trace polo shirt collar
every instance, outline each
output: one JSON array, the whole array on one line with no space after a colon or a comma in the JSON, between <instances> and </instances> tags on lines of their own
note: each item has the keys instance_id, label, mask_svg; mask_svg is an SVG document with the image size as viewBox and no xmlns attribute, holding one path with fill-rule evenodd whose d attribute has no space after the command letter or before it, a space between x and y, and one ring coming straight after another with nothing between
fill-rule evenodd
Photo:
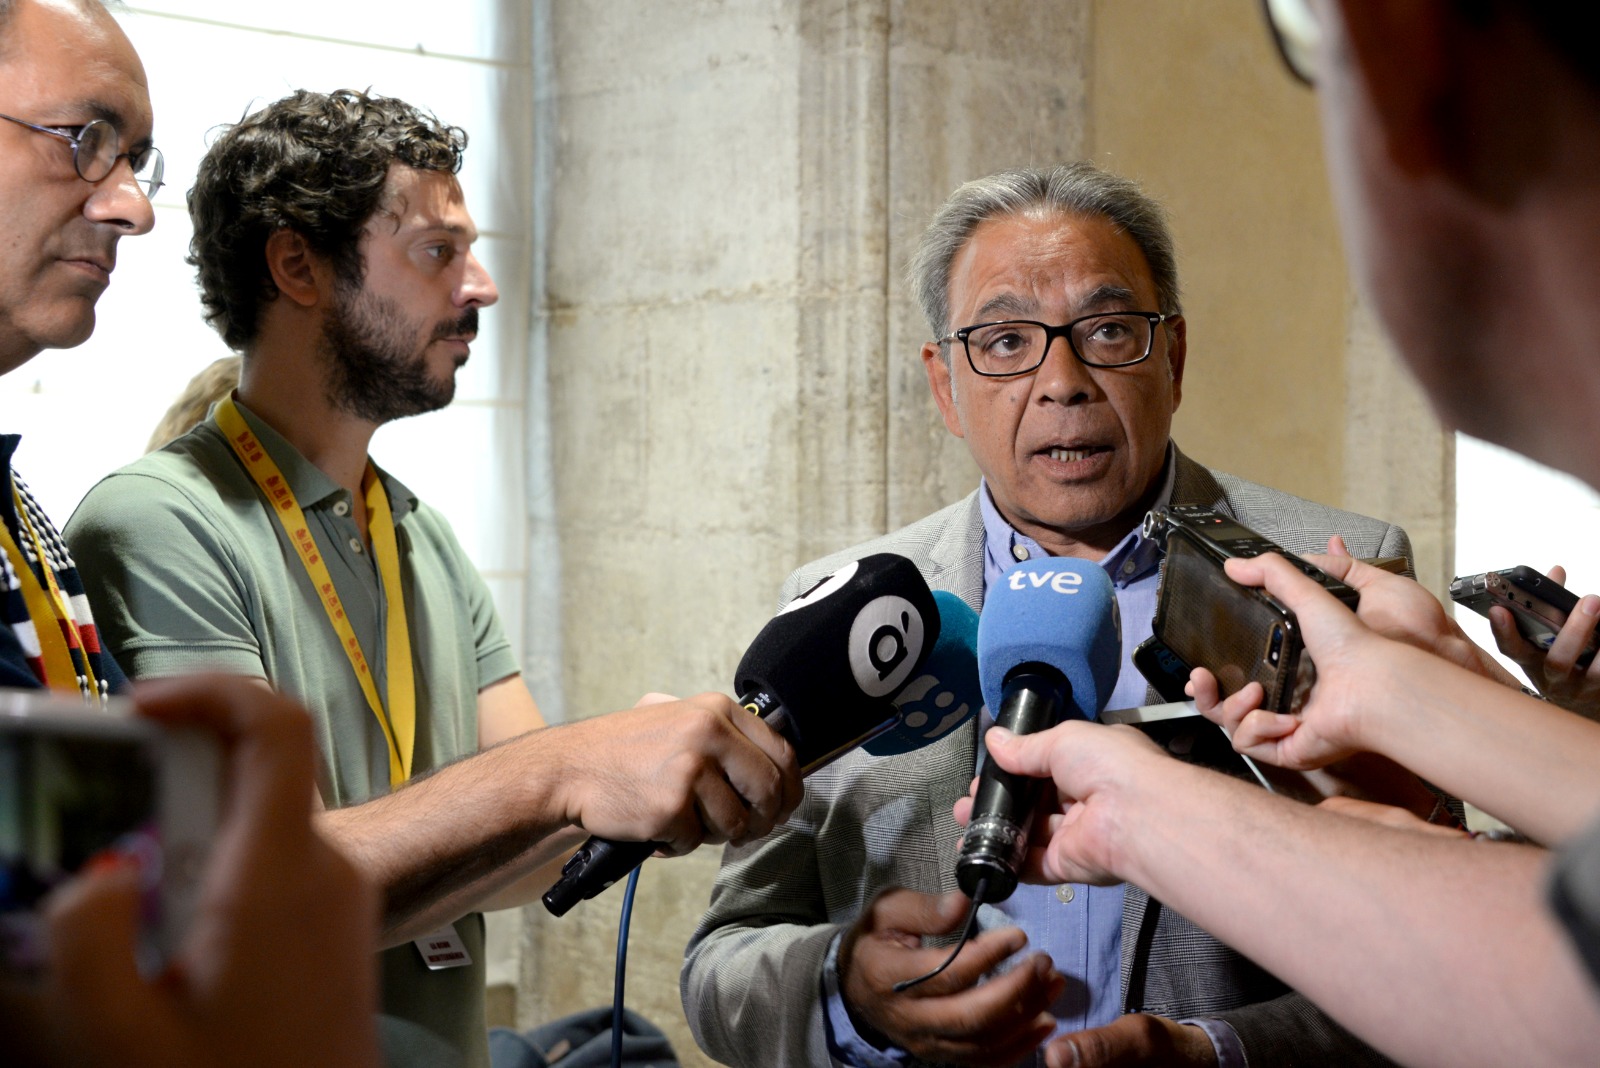
<instances>
[{"instance_id":1,"label":"polo shirt collar","mask_svg":"<svg viewBox=\"0 0 1600 1068\"><path fill-rule=\"evenodd\" d=\"M306 510L330 506L340 500L349 502L351 495L301 454L291 443L253 412L235 396L235 406L286 480L301 508ZM374 463L375 468L388 496L394 521L397 525L416 508L417 497L409 488ZM213 414L209 420L215 425Z\"/></svg>"}]
</instances>

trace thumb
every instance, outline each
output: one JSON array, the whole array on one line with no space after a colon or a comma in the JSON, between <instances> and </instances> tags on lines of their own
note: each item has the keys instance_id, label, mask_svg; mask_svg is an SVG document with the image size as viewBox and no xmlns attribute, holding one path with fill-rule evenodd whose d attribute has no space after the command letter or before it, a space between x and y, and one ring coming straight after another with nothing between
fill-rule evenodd
<instances>
[{"instance_id":1,"label":"thumb","mask_svg":"<svg viewBox=\"0 0 1600 1068\"><path fill-rule=\"evenodd\" d=\"M1025 735L1018 735L999 725L990 728L983 738L990 755L1001 768L1007 772L1039 778L1051 778L1051 767L1057 744L1059 727Z\"/></svg>"}]
</instances>

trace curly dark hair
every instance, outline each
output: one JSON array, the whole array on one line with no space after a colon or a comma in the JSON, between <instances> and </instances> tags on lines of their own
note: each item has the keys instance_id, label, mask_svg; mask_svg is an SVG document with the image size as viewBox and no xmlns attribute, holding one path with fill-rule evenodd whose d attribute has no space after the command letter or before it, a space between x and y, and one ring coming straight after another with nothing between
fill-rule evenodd
<instances>
[{"instance_id":1,"label":"curly dark hair","mask_svg":"<svg viewBox=\"0 0 1600 1068\"><path fill-rule=\"evenodd\" d=\"M257 337L261 307L279 292L266 266L265 246L272 234L288 228L303 237L314 251L330 259L340 280L359 286L365 272L358 241L367 222L382 209L382 196L391 164L454 174L459 169L467 140L466 133L403 101L350 89L326 94L300 90L226 128L207 151L186 201L194 228L187 262L195 267L206 317L232 349L241 350Z\"/></svg>"}]
</instances>

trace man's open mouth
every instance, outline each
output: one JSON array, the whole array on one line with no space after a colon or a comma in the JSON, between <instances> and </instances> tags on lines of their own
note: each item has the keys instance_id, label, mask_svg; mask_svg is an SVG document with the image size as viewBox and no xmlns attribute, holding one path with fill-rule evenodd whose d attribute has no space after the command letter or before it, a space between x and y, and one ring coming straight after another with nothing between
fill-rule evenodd
<instances>
[{"instance_id":1,"label":"man's open mouth","mask_svg":"<svg viewBox=\"0 0 1600 1068\"><path fill-rule=\"evenodd\" d=\"M1047 450L1048 457L1059 462L1073 462L1085 459L1092 455L1101 452L1108 451L1106 446L1093 445L1095 446L1061 447L1053 447Z\"/></svg>"}]
</instances>

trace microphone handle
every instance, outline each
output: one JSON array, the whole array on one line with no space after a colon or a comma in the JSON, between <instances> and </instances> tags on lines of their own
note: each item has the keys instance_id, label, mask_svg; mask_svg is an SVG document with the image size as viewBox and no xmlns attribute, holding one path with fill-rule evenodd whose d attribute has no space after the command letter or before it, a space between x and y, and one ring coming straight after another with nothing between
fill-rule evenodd
<instances>
[{"instance_id":1,"label":"microphone handle","mask_svg":"<svg viewBox=\"0 0 1600 1068\"><path fill-rule=\"evenodd\" d=\"M976 900L983 882L983 898L989 903L1004 901L1014 892L1027 844L1027 831L1043 781L1003 771L991 760L985 763L956 865L957 882L964 893ZM1047 664L1027 663L1014 668L1004 680L1000 710L995 723L1017 734L1035 733L1055 726L1070 699L1071 684L1059 670Z\"/></svg>"},{"instance_id":2,"label":"microphone handle","mask_svg":"<svg viewBox=\"0 0 1600 1068\"><path fill-rule=\"evenodd\" d=\"M540 899L553 916L563 916L580 901L591 899L625 877L664 845L657 842L622 842L591 835L571 856L562 867L559 879ZM758 692L739 699L738 703L748 711L759 716L781 733L787 734L790 722L787 712L775 696L765 692Z\"/></svg>"}]
</instances>

